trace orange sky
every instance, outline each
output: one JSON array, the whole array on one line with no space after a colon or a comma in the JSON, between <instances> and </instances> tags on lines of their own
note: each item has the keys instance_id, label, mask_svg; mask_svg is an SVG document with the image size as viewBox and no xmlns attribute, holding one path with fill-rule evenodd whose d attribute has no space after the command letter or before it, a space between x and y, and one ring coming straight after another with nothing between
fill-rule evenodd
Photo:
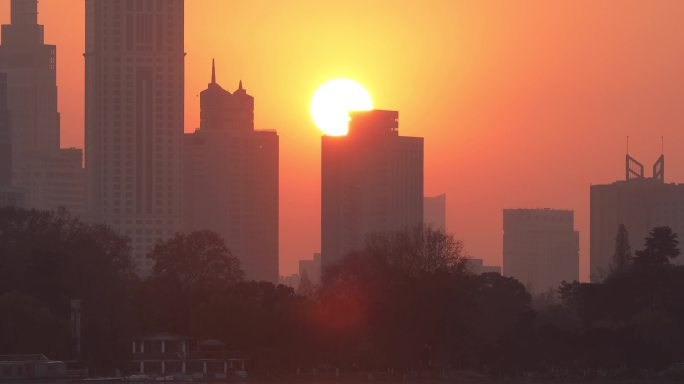
<instances>
[{"instance_id":1,"label":"orange sky","mask_svg":"<svg viewBox=\"0 0 684 384\"><path fill-rule=\"evenodd\" d=\"M350 77L366 85L373 96L375 107L400 110L400 134L425 136L426 194L448 193L448 229L464 241L470 253L491 263L501 264L501 208L546 207L574 209L581 240L582 278L587 277L589 184L608 182L624 176L625 135L632 136L632 153L649 168L660 152L660 136L664 134L668 181L684 181L684 27L684 1L577 1L569 2L523 1L518 2L357 0L339 1L252 0L248 1L190 0L186 2L186 132L198 126L199 100L197 96L209 80L211 57L217 58L218 82L233 91L240 78L256 100L256 126L265 129L277 129L281 139L281 275L295 271L297 259L310 257L320 244L320 135L308 115L309 98L319 84L333 77ZM57 45L63 146L83 146L83 88L84 0L40 0L40 22L46 25L46 41ZM4 24L9 19L9 0L0 0L0 18Z\"/></svg>"}]
</instances>

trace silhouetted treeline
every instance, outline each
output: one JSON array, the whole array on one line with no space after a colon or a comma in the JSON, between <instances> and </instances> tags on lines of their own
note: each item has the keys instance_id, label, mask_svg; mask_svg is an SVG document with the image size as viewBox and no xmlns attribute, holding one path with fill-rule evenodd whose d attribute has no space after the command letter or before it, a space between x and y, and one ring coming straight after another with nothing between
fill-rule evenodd
<instances>
[{"instance_id":1,"label":"silhouetted treeline","mask_svg":"<svg viewBox=\"0 0 684 384\"><path fill-rule=\"evenodd\" d=\"M498 375L517 376L532 373L546 377L580 377L659 372L682 358L684 311L684 270L669 263L679 254L677 238L668 228L654 228L644 247L632 257L625 228L619 233L613 267L603 283L596 284L564 283L557 293L533 300L520 282L497 274L474 275L465 270L463 244L447 234L426 227L370 236L365 247L324 272L321 285L300 290L301 295L286 286L245 281L238 261L217 234L207 231L180 234L156 245L151 255L156 262L152 276L141 281L132 275L127 241L103 226L84 224L63 212L54 213L5 209L0 211L0 353L42 353L65 361L76 357L69 326L69 300L82 299L83 349L82 360L93 372L104 374L126 366L129 338L164 331L184 334L200 339L216 338L249 355L251 372L287 374L323 366L339 368L342 372L390 369L396 372L459 369L472 369Z\"/></svg>"}]
</instances>

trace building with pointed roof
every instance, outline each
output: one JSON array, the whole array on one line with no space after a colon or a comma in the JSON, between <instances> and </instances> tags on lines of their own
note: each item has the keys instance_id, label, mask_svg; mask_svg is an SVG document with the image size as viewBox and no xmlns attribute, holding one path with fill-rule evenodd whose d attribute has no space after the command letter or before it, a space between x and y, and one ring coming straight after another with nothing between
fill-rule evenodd
<instances>
[{"instance_id":1,"label":"building with pointed roof","mask_svg":"<svg viewBox=\"0 0 684 384\"><path fill-rule=\"evenodd\" d=\"M232 93L221 87L217 82L215 62L212 62L211 81L205 90L200 93L200 126L194 133L186 134L184 141L184 204L183 225L184 231L203 230L213 230L221 235L234 256L238 257L248 280L278 282L278 253L279 139L276 131L254 130L254 98L248 94L241 80L236 91Z\"/></svg>"}]
</instances>

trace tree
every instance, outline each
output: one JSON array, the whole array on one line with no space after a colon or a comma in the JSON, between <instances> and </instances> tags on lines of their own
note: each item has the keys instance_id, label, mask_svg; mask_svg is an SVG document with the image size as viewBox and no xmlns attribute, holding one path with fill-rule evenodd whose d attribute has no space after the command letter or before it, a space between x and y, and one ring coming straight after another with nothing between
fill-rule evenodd
<instances>
[{"instance_id":1,"label":"tree","mask_svg":"<svg viewBox=\"0 0 684 384\"><path fill-rule=\"evenodd\" d=\"M424 273L432 273L440 271L451 273L463 273L466 268L463 242L444 232L427 226L416 226L397 231L371 234L366 239L365 247L360 252L362 258L366 260L366 264L384 269L391 270L401 275L418 276Z\"/></svg>"},{"instance_id":2,"label":"tree","mask_svg":"<svg viewBox=\"0 0 684 384\"><path fill-rule=\"evenodd\" d=\"M15 305L24 309L5 319L17 319L25 315L27 320L15 323L16 328L10 332L18 334L30 333L41 334L40 328L47 324L68 323L71 299L80 299L82 303L81 321L83 338L82 353L90 370L112 372L114 367L122 360L115 345L123 339L127 321L126 310L127 287L134 278L130 266L128 241L104 225L85 224L65 210L52 212L6 208L0 210L0 295L5 294L5 306ZM35 352L54 352L49 338L44 338L31 345ZM71 359L76 357L71 346L69 342L52 358ZM42 313L49 313L54 320L39 322L30 319L40 317Z\"/></svg>"},{"instance_id":3,"label":"tree","mask_svg":"<svg viewBox=\"0 0 684 384\"><path fill-rule=\"evenodd\" d=\"M155 260L153 275L156 278L171 280L178 284L180 289L186 291L200 290L217 283L237 283L243 279L244 274L240 267L240 261L232 255L219 234L206 230L192 232L188 234L178 233L166 241L158 241L151 253L150 257Z\"/></svg>"},{"instance_id":4,"label":"tree","mask_svg":"<svg viewBox=\"0 0 684 384\"><path fill-rule=\"evenodd\" d=\"M677 234L672 231L670 227L656 227L651 231L649 235L645 240L644 249L636 252L636 255L633 260L635 267L642 270L655 268L670 265L670 259L676 258L680 253L678 246L679 243Z\"/></svg>"},{"instance_id":5,"label":"tree","mask_svg":"<svg viewBox=\"0 0 684 384\"><path fill-rule=\"evenodd\" d=\"M621 224L618 229L615 242L615 251L612 260L610 271L610 276L624 274L628 269L632 258L630 245L629 242L629 234L624 224Z\"/></svg>"}]
</instances>

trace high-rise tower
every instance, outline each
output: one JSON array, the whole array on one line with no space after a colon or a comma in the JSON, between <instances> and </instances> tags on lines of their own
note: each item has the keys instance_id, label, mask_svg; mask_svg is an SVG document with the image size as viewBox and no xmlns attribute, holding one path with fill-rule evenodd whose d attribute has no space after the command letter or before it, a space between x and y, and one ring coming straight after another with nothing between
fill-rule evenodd
<instances>
[{"instance_id":1,"label":"high-rise tower","mask_svg":"<svg viewBox=\"0 0 684 384\"><path fill-rule=\"evenodd\" d=\"M108 224L132 240L134 262L140 275L148 275L154 263L145 257L157 239L168 237L181 229L182 199L182 148L184 113L184 0L142 0L130 1L86 0L86 81L85 108L87 199L88 214L94 220Z\"/></svg>"},{"instance_id":2,"label":"high-rise tower","mask_svg":"<svg viewBox=\"0 0 684 384\"><path fill-rule=\"evenodd\" d=\"M339 137L322 136L322 222L322 263L324 268L338 262L349 252L361 248L367 235L371 233L394 231L423 224L423 138L398 136L398 111L373 110L352 113L348 135Z\"/></svg>"},{"instance_id":3,"label":"high-rise tower","mask_svg":"<svg viewBox=\"0 0 684 384\"><path fill-rule=\"evenodd\" d=\"M60 149L60 117L57 106L56 63L56 46L44 44L44 26L37 24L38 0L11 0L11 23L2 27L2 42L0 46L0 72L7 74L7 107L10 119L6 122L11 126L10 142L11 162L11 183L16 192L23 195L24 207L51 211L64 206L76 214L81 214L83 207L83 183L82 154L80 149Z\"/></svg>"},{"instance_id":4,"label":"high-rise tower","mask_svg":"<svg viewBox=\"0 0 684 384\"><path fill-rule=\"evenodd\" d=\"M200 128L193 133L185 135L184 152L184 227L186 231L209 229L220 233L234 256L239 258L247 279L278 282L278 255L279 139L276 131L254 130L254 99L246 91L240 81L237 91L232 93L222 88L216 81L216 72L213 66L211 83L200 93L201 115Z\"/></svg>"},{"instance_id":5,"label":"high-rise tower","mask_svg":"<svg viewBox=\"0 0 684 384\"><path fill-rule=\"evenodd\" d=\"M12 139L10 121L10 115L7 104L7 75L4 73L0 73L0 189L4 190L12 186Z\"/></svg>"},{"instance_id":6,"label":"high-rise tower","mask_svg":"<svg viewBox=\"0 0 684 384\"><path fill-rule=\"evenodd\" d=\"M630 155L626 155L625 179L608 184L590 186L590 279L595 282L603 280L610 272L612 260L615 250L616 238L620 225L624 225L628 231L632 253L641 249L645 238L654 227L668 226L680 236L680 242L684 233L684 184L665 183L665 158L662 154L652 166L652 177L645 177L644 166ZM681 256L673 260L677 264L684 264Z\"/></svg>"}]
</instances>

